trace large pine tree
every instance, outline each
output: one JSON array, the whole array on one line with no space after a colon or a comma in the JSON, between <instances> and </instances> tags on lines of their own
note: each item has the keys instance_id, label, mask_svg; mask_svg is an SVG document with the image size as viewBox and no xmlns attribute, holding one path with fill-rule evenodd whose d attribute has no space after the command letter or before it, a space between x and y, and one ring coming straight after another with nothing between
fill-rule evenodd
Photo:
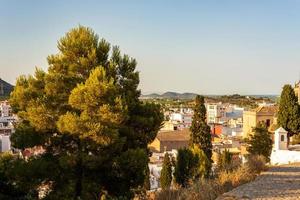
<instances>
[{"instance_id":1,"label":"large pine tree","mask_svg":"<svg viewBox=\"0 0 300 200\"><path fill-rule=\"evenodd\" d=\"M135 189L142 186L147 173L148 153L147 144L154 139L163 119L162 115L158 106L151 104L144 104L138 100L140 93L138 89L139 75L136 69L136 61L126 55L122 55L117 47L111 48L110 44L96 35L91 29L81 26L73 29L58 41L59 53L48 57L49 68L47 72L37 69L35 75L27 77L23 76L19 77L10 100L12 107L20 119L16 132L12 138L14 147L24 149L29 147L40 146L46 151L40 155L30 158L27 163L36 162L40 164L35 170L36 176L31 179L35 185L32 190L37 191L40 186L46 185L50 188L46 198L53 199L99 199L101 195L106 194L116 197L120 196L131 198Z\"/></svg>"},{"instance_id":2,"label":"large pine tree","mask_svg":"<svg viewBox=\"0 0 300 200\"><path fill-rule=\"evenodd\" d=\"M288 131L290 135L296 134L300 132L300 109L297 98L291 85L285 85L283 88L280 98L278 114L278 121L277 119L278 124Z\"/></svg>"},{"instance_id":3,"label":"large pine tree","mask_svg":"<svg viewBox=\"0 0 300 200\"><path fill-rule=\"evenodd\" d=\"M211 132L210 128L207 124L206 119L206 109L204 103L204 98L205 97L197 95L195 101L194 113L193 117L192 124L190 128L191 134L190 141L192 145L195 145L199 147L205 154L209 162L206 169L207 173L208 175L211 169L211 165L212 159L211 160L212 155L212 151Z\"/></svg>"}]
</instances>

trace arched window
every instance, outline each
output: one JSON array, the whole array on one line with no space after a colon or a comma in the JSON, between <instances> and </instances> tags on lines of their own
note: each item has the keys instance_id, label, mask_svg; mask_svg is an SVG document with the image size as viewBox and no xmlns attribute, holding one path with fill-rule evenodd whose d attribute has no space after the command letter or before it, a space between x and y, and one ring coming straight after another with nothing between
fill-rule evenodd
<instances>
[{"instance_id":1,"label":"arched window","mask_svg":"<svg viewBox=\"0 0 300 200\"><path fill-rule=\"evenodd\" d=\"M281 135L281 141L284 141L284 135Z\"/></svg>"}]
</instances>

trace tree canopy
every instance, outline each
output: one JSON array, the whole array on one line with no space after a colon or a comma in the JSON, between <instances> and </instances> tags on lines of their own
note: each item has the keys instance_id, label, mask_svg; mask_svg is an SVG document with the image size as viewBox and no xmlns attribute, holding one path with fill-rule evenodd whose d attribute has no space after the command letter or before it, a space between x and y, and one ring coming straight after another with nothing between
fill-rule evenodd
<instances>
[{"instance_id":1,"label":"tree canopy","mask_svg":"<svg viewBox=\"0 0 300 200\"><path fill-rule=\"evenodd\" d=\"M105 195L117 197L131 198L137 188L142 187L148 170L148 152L147 145L154 140L157 132L160 128L163 116L158 105L139 102L140 91L138 90L139 80L139 74L136 70L136 60L126 55L122 55L118 47L113 47L106 41L102 39L89 28L80 26L70 30L58 42L59 53L47 57L49 66L47 71L36 69L35 75L25 76L20 76L11 95L10 102L14 111L18 116L20 120L15 133L12 137L12 143L15 148L23 149L37 146L42 147L45 151L31 159L27 162L39 162L41 167L35 172L39 175L30 190L37 191L42 184L49 187L46 199L97 199ZM47 170L48 173L39 173ZM50 165L52 170L48 170Z\"/></svg>"},{"instance_id":2,"label":"tree canopy","mask_svg":"<svg viewBox=\"0 0 300 200\"><path fill-rule=\"evenodd\" d=\"M280 98L279 104L278 117L278 124L288 131L290 135L296 134L300 132L300 109L297 98L295 94L294 90L291 85L285 85L283 88Z\"/></svg>"},{"instance_id":3,"label":"tree canopy","mask_svg":"<svg viewBox=\"0 0 300 200\"><path fill-rule=\"evenodd\" d=\"M189 185L189 181L193 178L194 174L195 168L197 165L197 161L193 153L190 149L186 148L184 148L178 150L177 158L175 166L174 176L175 180L176 183L183 187L187 187Z\"/></svg>"},{"instance_id":4,"label":"tree canopy","mask_svg":"<svg viewBox=\"0 0 300 200\"><path fill-rule=\"evenodd\" d=\"M272 143L271 135L264 124L258 124L253 130L254 133L252 134L247 142L249 145L249 147L247 149L248 152L253 155L261 155L265 157L266 161L270 161L270 156L272 151L272 147L273 141Z\"/></svg>"},{"instance_id":5,"label":"tree canopy","mask_svg":"<svg viewBox=\"0 0 300 200\"><path fill-rule=\"evenodd\" d=\"M211 165L212 159L211 160L212 155L212 151L211 132L210 128L207 124L206 119L206 109L204 103L204 98L205 97L197 95L195 101L194 113L193 117L192 124L190 128L191 132L191 140L190 142L192 146L195 145L199 147L204 153L209 162L206 166L206 173L204 174L209 174L209 173L211 169Z\"/></svg>"},{"instance_id":6,"label":"tree canopy","mask_svg":"<svg viewBox=\"0 0 300 200\"><path fill-rule=\"evenodd\" d=\"M164 156L164 159L162 168L161 172L160 179L161 188L164 189L169 189L171 185L172 181L172 165L170 157L168 153L167 152Z\"/></svg>"}]
</instances>

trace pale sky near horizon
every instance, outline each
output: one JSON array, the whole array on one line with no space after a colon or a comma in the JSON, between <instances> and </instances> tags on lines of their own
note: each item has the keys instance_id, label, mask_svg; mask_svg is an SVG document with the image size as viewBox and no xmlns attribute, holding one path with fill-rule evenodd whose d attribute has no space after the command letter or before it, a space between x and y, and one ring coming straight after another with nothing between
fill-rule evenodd
<instances>
[{"instance_id":1,"label":"pale sky near horizon","mask_svg":"<svg viewBox=\"0 0 300 200\"><path fill-rule=\"evenodd\" d=\"M151 1L139 0L120 1L115 0L105 1L87 0L83 1L51 0L46 1L34 0L21 1L17 0L0 0L0 78L14 84L17 76L24 74L32 74L36 66L47 69L46 56L57 52L57 40L65 34L70 28L80 25L91 27L99 36L104 38L114 45L119 45L122 51L137 59L141 82L140 87L144 93L173 91L180 92L194 92L202 94L279 94L284 83L292 84L298 80L300 75L300 0L211 0L203 1L155 0Z\"/></svg>"}]
</instances>

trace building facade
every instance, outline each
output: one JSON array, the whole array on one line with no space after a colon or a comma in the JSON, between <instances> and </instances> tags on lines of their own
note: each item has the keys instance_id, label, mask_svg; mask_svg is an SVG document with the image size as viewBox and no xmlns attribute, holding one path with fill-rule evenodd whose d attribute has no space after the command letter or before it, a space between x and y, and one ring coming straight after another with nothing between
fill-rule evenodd
<instances>
[{"instance_id":1,"label":"building facade","mask_svg":"<svg viewBox=\"0 0 300 200\"><path fill-rule=\"evenodd\" d=\"M171 131L165 132L159 132L154 140L149 146L150 150L153 152L161 152L176 150L181 148L188 147L190 138L190 133L189 129L184 129L182 130Z\"/></svg>"},{"instance_id":2,"label":"building facade","mask_svg":"<svg viewBox=\"0 0 300 200\"><path fill-rule=\"evenodd\" d=\"M219 123L223 122L225 117L226 117L226 107L220 103L210 103L206 104L207 119L207 123Z\"/></svg>"},{"instance_id":3,"label":"building facade","mask_svg":"<svg viewBox=\"0 0 300 200\"><path fill-rule=\"evenodd\" d=\"M243 114L243 137L245 138L249 137L249 135L253 133L253 128L254 128L260 123L261 123L265 124L268 129L274 122L275 116L275 115L277 111L277 107L275 106L261 106L257 108L249 111L244 111Z\"/></svg>"}]
</instances>

